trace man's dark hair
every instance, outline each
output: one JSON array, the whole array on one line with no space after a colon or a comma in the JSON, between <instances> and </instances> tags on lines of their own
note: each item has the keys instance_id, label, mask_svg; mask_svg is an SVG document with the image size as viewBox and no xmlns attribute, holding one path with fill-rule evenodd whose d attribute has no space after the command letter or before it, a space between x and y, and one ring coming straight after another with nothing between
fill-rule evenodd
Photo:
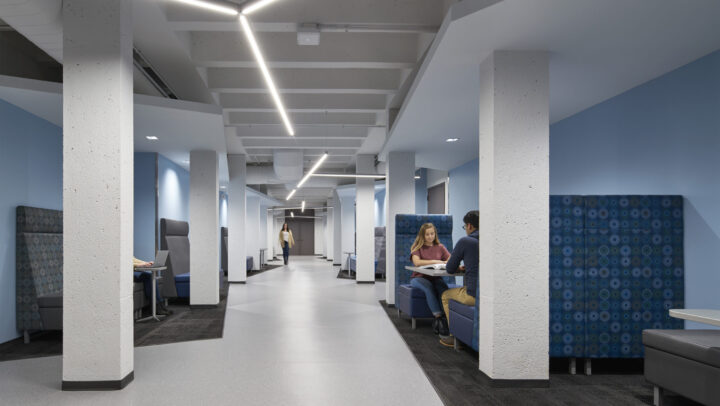
<instances>
[{"instance_id":1,"label":"man's dark hair","mask_svg":"<svg viewBox=\"0 0 720 406\"><path fill-rule=\"evenodd\" d=\"M479 211L475 210L474 210L467 212L465 216L463 218L463 224L471 224L475 229L479 228Z\"/></svg>"}]
</instances>

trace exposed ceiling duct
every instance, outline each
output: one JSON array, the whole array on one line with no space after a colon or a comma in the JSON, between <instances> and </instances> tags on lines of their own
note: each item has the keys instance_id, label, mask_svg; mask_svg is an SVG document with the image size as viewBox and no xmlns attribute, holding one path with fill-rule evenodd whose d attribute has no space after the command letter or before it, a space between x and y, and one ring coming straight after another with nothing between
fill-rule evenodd
<instances>
[{"instance_id":1,"label":"exposed ceiling duct","mask_svg":"<svg viewBox=\"0 0 720 406\"><path fill-rule=\"evenodd\" d=\"M21 34L59 62L62 62L63 49L62 0L24 0L20 2L16 0L0 0L0 18L6 22Z\"/></svg>"}]
</instances>

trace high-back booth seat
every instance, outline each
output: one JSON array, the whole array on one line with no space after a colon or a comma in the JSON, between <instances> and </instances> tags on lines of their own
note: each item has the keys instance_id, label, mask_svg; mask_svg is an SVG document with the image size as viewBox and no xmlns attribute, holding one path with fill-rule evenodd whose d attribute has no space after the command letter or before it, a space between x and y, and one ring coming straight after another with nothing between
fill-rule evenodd
<instances>
[{"instance_id":1,"label":"high-back booth seat","mask_svg":"<svg viewBox=\"0 0 720 406\"><path fill-rule=\"evenodd\" d=\"M30 330L55 330L62 329L63 257L63 218L62 211L22 206L17 206L16 212L16 323L18 331L22 331L28 343Z\"/></svg>"},{"instance_id":2,"label":"high-back booth seat","mask_svg":"<svg viewBox=\"0 0 720 406\"><path fill-rule=\"evenodd\" d=\"M684 307L683 200L681 196L550 196L550 356L576 358L643 358L642 330L647 329L681 329L684 321L669 317L668 309Z\"/></svg>"},{"instance_id":3,"label":"high-back booth seat","mask_svg":"<svg viewBox=\"0 0 720 406\"><path fill-rule=\"evenodd\" d=\"M706 405L720 405L720 347L720 330L651 330L643 330L643 342L645 346L645 357L644 366L646 379L655 386L655 405L659 406L662 402L662 390L668 390Z\"/></svg>"},{"instance_id":4,"label":"high-back booth seat","mask_svg":"<svg viewBox=\"0 0 720 406\"><path fill-rule=\"evenodd\" d=\"M190 298L190 255L189 228L188 222L174 220L161 218L161 250L169 250L167 262L167 271L163 272L163 284L162 293L165 298ZM222 288L223 280L223 270L218 268L220 285Z\"/></svg>"},{"instance_id":5,"label":"high-back booth seat","mask_svg":"<svg viewBox=\"0 0 720 406\"><path fill-rule=\"evenodd\" d=\"M374 240L375 244L375 274L380 274L384 278L386 274L386 227L375 227L374 232L375 232L375 236Z\"/></svg>"},{"instance_id":6,"label":"high-back booth seat","mask_svg":"<svg viewBox=\"0 0 720 406\"><path fill-rule=\"evenodd\" d=\"M399 313L404 313L411 318L413 327L415 329L415 320L419 318L433 318L432 313L429 308L423 291L410 286L411 272L405 269L406 266L413 266L410 253L412 245L416 238L420 228L425 223L433 223L437 230L439 240L448 250L452 252L452 216L446 215L425 215L397 214L395 221L395 253L396 306ZM455 287L453 277L443 277L450 288Z\"/></svg>"},{"instance_id":7,"label":"high-back booth seat","mask_svg":"<svg viewBox=\"0 0 720 406\"><path fill-rule=\"evenodd\" d=\"M468 306L453 300L449 300L449 309L448 320L450 333L458 340L474 349L476 351L478 351L479 320L479 301L475 300L475 305ZM479 285L476 289L475 297L479 297Z\"/></svg>"}]
</instances>

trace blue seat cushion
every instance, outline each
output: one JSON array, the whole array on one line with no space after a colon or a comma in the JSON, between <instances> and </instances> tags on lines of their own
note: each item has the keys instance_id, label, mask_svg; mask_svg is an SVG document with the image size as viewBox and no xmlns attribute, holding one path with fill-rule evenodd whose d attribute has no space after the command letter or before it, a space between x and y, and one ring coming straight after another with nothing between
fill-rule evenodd
<instances>
[{"instance_id":1,"label":"blue seat cushion","mask_svg":"<svg viewBox=\"0 0 720 406\"><path fill-rule=\"evenodd\" d=\"M425 293L419 289L413 288L408 284L403 284L398 287L398 294L403 294L410 297L415 298L420 298L425 299ZM458 285L452 284L448 284L449 289L460 287Z\"/></svg>"},{"instance_id":2,"label":"blue seat cushion","mask_svg":"<svg viewBox=\"0 0 720 406\"><path fill-rule=\"evenodd\" d=\"M453 300L449 300L449 308L451 312L455 312L471 320L474 318L474 306L465 305Z\"/></svg>"},{"instance_id":3,"label":"blue seat cushion","mask_svg":"<svg viewBox=\"0 0 720 406\"><path fill-rule=\"evenodd\" d=\"M175 282L178 283L189 283L190 279L190 272L178 275L175 276Z\"/></svg>"}]
</instances>

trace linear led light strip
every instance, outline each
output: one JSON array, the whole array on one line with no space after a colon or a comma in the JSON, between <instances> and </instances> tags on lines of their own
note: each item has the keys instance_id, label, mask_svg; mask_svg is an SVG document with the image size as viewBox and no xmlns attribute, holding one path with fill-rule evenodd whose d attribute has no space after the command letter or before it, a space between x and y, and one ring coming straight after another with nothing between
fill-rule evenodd
<instances>
[{"instance_id":1,"label":"linear led light strip","mask_svg":"<svg viewBox=\"0 0 720 406\"><path fill-rule=\"evenodd\" d=\"M314 174L311 176L318 177L324 177L345 178L360 178L381 179L386 178L386 175L358 174L331 174L328 173L324 174ZM420 179L420 176L414 176L414 179Z\"/></svg>"},{"instance_id":2,"label":"linear led light strip","mask_svg":"<svg viewBox=\"0 0 720 406\"><path fill-rule=\"evenodd\" d=\"M290 200L297 190L302 187L302 186L313 174L322 164L328 157L328 153L326 151L320 158L305 176L301 180L297 185L295 189L293 189L287 197L286 200Z\"/></svg>"},{"instance_id":3,"label":"linear led light strip","mask_svg":"<svg viewBox=\"0 0 720 406\"><path fill-rule=\"evenodd\" d=\"M250 44L253 53L277 108L289 135L294 136L294 130L265 61L248 19L246 16L262 8L276 0L261 0L253 3L239 11L234 3L202 0L175 0L183 3L234 16L239 14L241 24Z\"/></svg>"},{"instance_id":4,"label":"linear led light strip","mask_svg":"<svg viewBox=\"0 0 720 406\"><path fill-rule=\"evenodd\" d=\"M287 130L290 136L294 136L294 131L276 87L268 69L261 51L256 40L248 19L245 15L240 15L240 21L247 37L254 55L270 92Z\"/></svg>"},{"instance_id":5,"label":"linear led light strip","mask_svg":"<svg viewBox=\"0 0 720 406\"><path fill-rule=\"evenodd\" d=\"M304 213L305 209L305 202L303 199L301 206L301 212Z\"/></svg>"}]
</instances>

